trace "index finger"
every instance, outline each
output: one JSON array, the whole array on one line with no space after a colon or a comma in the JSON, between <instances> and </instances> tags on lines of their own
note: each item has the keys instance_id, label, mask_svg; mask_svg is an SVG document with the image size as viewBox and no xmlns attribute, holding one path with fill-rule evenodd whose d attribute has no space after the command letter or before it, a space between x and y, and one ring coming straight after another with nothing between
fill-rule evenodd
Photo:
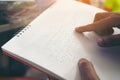
<instances>
[{"instance_id":1,"label":"index finger","mask_svg":"<svg viewBox=\"0 0 120 80\"><path fill-rule=\"evenodd\" d=\"M76 26L75 31L80 33L88 31L94 31L94 27L93 29L94 24L90 24L88 25L77 27Z\"/></svg>"},{"instance_id":2,"label":"index finger","mask_svg":"<svg viewBox=\"0 0 120 80\"><path fill-rule=\"evenodd\" d=\"M77 27L75 30L80 33L88 31L95 31L97 33L101 33L106 30L111 29L114 27L118 27L120 24L119 19L120 21L120 13L117 13L113 14L110 16L102 19L91 24L90 24L83 26ZM110 33L111 35L111 32Z\"/></svg>"},{"instance_id":3,"label":"index finger","mask_svg":"<svg viewBox=\"0 0 120 80\"><path fill-rule=\"evenodd\" d=\"M111 12L99 12L101 13L96 13L94 20L94 22L101 20L108 17L114 13ZM75 29L76 31L81 33L87 31L93 31L94 30L93 25L94 27L94 24L91 24L87 25L78 27Z\"/></svg>"}]
</instances>

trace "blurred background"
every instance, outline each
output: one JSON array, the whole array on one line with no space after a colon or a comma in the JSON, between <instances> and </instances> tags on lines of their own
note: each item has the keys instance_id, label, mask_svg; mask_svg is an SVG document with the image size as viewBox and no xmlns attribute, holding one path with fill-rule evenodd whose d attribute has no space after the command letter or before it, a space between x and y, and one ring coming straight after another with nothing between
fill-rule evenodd
<instances>
[{"instance_id":1,"label":"blurred background","mask_svg":"<svg viewBox=\"0 0 120 80\"><path fill-rule=\"evenodd\" d=\"M48 5L41 7L37 5L36 1L32 0L34 1L30 0L32 1L0 1L0 47L13 37L16 34L34 19L48 7ZM3 54L1 48L0 49L0 80L13 80L13 79L4 79L2 78L11 77L27 77L36 78L38 78L34 80L49 80L47 76L36 70L11 58ZM76 0L76 1L85 3L89 5L90 5L106 10L110 12L119 12L120 10L120 0ZM18 80L19 78L15 78L14 80ZM42 5L42 2L38 4L41 5ZM31 80L29 79L24 79L25 80ZM22 80L23 79L19 79L19 80Z\"/></svg>"},{"instance_id":2,"label":"blurred background","mask_svg":"<svg viewBox=\"0 0 120 80\"><path fill-rule=\"evenodd\" d=\"M113 12L120 12L120 0L76 0L78 1L86 3L90 5L92 5L96 7L101 8L108 11Z\"/></svg>"},{"instance_id":3,"label":"blurred background","mask_svg":"<svg viewBox=\"0 0 120 80\"><path fill-rule=\"evenodd\" d=\"M36 2L37 1L31 0L25 1L17 0L15 1L0 1L0 47L4 44L14 36L34 19L41 13L42 13L42 12L48 5L42 7L41 5L42 8L38 8L38 6ZM0 49L0 80L46 80L48 79L47 76L36 70L27 66L27 65L21 63L3 54L1 48ZM29 78L23 79L22 77L31 77ZM31 78L36 78L34 79Z\"/></svg>"}]
</instances>

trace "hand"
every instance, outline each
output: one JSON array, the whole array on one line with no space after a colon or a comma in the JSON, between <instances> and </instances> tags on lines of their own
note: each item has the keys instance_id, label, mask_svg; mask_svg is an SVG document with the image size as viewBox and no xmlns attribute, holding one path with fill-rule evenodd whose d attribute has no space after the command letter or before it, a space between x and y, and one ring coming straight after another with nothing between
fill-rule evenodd
<instances>
[{"instance_id":1,"label":"hand","mask_svg":"<svg viewBox=\"0 0 120 80\"><path fill-rule=\"evenodd\" d=\"M120 27L120 21L119 23L120 19L120 13L114 13L108 12L104 12L102 13L97 13L95 16L94 22L91 24L90 24L83 26L77 27L75 30L80 33L87 31L93 31L97 33L98 35L103 36L101 38L97 40L99 46L106 47L108 47L120 45L120 34L116 35L112 35L113 31L114 33L113 27L115 27L120 28L119 25Z\"/></svg>"},{"instance_id":2,"label":"hand","mask_svg":"<svg viewBox=\"0 0 120 80\"><path fill-rule=\"evenodd\" d=\"M96 73L94 68L92 64L92 63L85 59L81 59L78 64L81 76L81 79L84 80L100 80Z\"/></svg>"}]
</instances>

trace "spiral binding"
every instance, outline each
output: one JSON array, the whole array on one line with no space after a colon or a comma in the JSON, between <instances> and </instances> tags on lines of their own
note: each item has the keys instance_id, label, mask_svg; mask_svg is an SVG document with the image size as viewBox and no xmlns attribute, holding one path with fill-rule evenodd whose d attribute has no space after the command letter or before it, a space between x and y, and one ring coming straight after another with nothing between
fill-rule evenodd
<instances>
[{"instance_id":1,"label":"spiral binding","mask_svg":"<svg viewBox=\"0 0 120 80\"><path fill-rule=\"evenodd\" d=\"M32 26L30 25L29 25L26 27L17 34L16 36L19 37L27 30Z\"/></svg>"}]
</instances>

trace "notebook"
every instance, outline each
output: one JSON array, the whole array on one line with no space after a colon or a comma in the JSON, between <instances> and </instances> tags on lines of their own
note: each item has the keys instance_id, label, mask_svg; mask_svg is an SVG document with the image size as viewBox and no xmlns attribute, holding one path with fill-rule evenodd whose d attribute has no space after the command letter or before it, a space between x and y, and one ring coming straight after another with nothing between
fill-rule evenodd
<instances>
[{"instance_id":1,"label":"notebook","mask_svg":"<svg viewBox=\"0 0 120 80\"><path fill-rule=\"evenodd\" d=\"M101 79L102 80L119 80L120 72L120 66L119 61L120 63L119 55L120 51L120 47L102 48L97 45L96 40L99 36L98 36L93 32L89 32L84 34L85 36L74 31L75 27L91 23L93 22L95 14L99 12L103 12L103 10L90 6L86 4L71 0L58 0L51 6L41 14L34 20L25 28L20 32L4 45L2 47L3 51L5 54L33 67L57 79L62 80L81 80L79 71L78 66L78 60L82 58L86 58L92 62L95 68L97 73ZM115 29L115 33L119 33L119 30Z\"/></svg>"}]
</instances>

